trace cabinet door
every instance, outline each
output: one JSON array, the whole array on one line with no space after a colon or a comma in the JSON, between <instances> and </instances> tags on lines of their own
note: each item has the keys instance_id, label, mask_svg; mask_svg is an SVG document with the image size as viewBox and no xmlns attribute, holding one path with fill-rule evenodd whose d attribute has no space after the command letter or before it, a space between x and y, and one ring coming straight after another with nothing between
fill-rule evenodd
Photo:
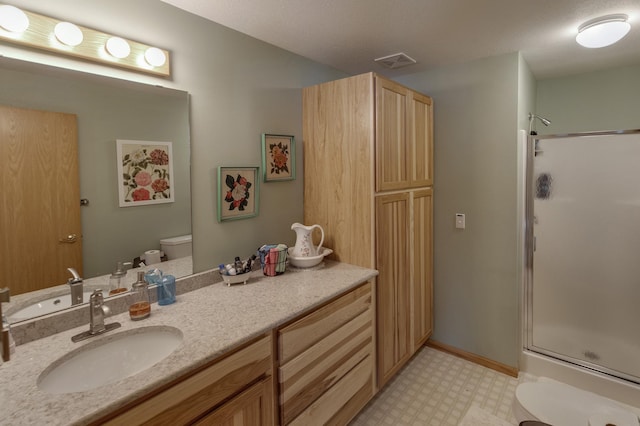
<instances>
[{"instance_id":1,"label":"cabinet door","mask_svg":"<svg viewBox=\"0 0 640 426\"><path fill-rule=\"evenodd\" d=\"M193 424L196 426L264 426L273 424L272 409L272 379L268 378L252 386L222 406Z\"/></svg>"},{"instance_id":2,"label":"cabinet door","mask_svg":"<svg viewBox=\"0 0 640 426\"><path fill-rule=\"evenodd\" d=\"M378 385L380 389L411 356L410 321L410 257L410 194L406 192L376 197L376 252L377 268L379 272L377 287L378 351Z\"/></svg>"},{"instance_id":3,"label":"cabinet door","mask_svg":"<svg viewBox=\"0 0 640 426\"><path fill-rule=\"evenodd\" d=\"M433 257L432 248L433 241L432 232L433 204L432 189L414 191L412 207L413 211L412 258L412 325L413 353L419 349L431 335L433 329L432 312L432 303Z\"/></svg>"},{"instance_id":4,"label":"cabinet door","mask_svg":"<svg viewBox=\"0 0 640 426\"><path fill-rule=\"evenodd\" d=\"M389 190L407 188L410 184L411 175L409 158L411 153L407 135L407 110L411 93L407 88L394 82L376 76L376 147L375 151L376 157L376 188L378 192Z\"/></svg>"},{"instance_id":5,"label":"cabinet door","mask_svg":"<svg viewBox=\"0 0 640 426\"><path fill-rule=\"evenodd\" d=\"M410 99L410 111L408 123L408 135L411 152L411 166L410 187L415 187L433 186L433 129L432 125L433 121L432 102L430 97L412 91Z\"/></svg>"}]
</instances>

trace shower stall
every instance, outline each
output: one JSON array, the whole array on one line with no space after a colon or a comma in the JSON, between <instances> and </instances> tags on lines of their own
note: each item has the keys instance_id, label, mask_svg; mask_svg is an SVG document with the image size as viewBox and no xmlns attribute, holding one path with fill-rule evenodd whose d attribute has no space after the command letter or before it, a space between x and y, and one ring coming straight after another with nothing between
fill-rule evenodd
<instances>
[{"instance_id":1,"label":"shower stall","mask_svg":"<svg viewBox=\"0 0 640 426\"><path fill-rule=\"evenodd\" d=\"M527 137L525 177L525 250L524 345L526 350L599 375L604 375L623 381L635 389L640 382L640 130L626 131Z\"/></svg>"}]
</instances>

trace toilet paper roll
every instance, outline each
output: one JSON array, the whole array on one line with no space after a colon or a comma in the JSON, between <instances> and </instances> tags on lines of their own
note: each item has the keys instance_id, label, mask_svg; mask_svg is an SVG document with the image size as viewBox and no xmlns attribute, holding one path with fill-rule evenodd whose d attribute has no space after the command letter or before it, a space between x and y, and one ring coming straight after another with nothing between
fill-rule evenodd
<instances>
[{"instance_id":1,"label":"toilet paper roll","mask_svg":"<svg viewBox=\"0 0 640 426\"><path fill-rule=\"evenodd\" d=\"M144 254L144 260L146 265L150 265L154 264L162 262L161 261L161 255L159 250L146 250Z\"/></svg>"}]
</instances>

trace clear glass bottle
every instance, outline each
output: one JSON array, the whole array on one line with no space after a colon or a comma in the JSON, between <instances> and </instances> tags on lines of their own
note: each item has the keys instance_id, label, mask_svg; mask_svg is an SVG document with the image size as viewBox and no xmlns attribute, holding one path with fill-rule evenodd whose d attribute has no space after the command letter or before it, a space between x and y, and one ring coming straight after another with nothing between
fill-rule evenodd
<instances>
[{"instance_id":1,"label":"clear glass bottle","mask_svg":"<svg viewBox=\"0 0 640 426\"><path fill-rule=\"evenodd\" d=\"M123 263L121 262L117 262L117 266L115 270L110 277L109 288L109 295L119 294L127 291L125 284L126 275L127 273Z\"/></svg>"},{"instance_id":2,"label":"clear glass bottle","mask_svg":"<svg viewBox=\"0 0 640 426\"><path fill-rule=\"evenodd\" d=\"M129 310L130 318L133 320L141 320L149 317L151 310L150 294L149 292L148 285L144 278L144 271L139 271L137 277L137 281L133 284L130 295Z\"/></svg>"}]
</instances>

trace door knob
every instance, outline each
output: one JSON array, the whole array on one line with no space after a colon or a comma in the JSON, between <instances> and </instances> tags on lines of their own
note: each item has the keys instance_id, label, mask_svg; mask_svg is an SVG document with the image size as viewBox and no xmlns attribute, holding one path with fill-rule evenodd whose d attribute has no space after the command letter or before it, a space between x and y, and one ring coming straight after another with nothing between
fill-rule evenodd
<instances>
[{"instance_id":1,"label":"door knob","mask_svg":"<svg viewBox=\"0 0 640 426\"><path fill-rule=\"evenodd\" d=\"M70 234L68 235L62 239L59 240L59 242L64 243L72 243L76 242L77 238L77 235L75 234Z\"/></svg>"}]
</instances>

